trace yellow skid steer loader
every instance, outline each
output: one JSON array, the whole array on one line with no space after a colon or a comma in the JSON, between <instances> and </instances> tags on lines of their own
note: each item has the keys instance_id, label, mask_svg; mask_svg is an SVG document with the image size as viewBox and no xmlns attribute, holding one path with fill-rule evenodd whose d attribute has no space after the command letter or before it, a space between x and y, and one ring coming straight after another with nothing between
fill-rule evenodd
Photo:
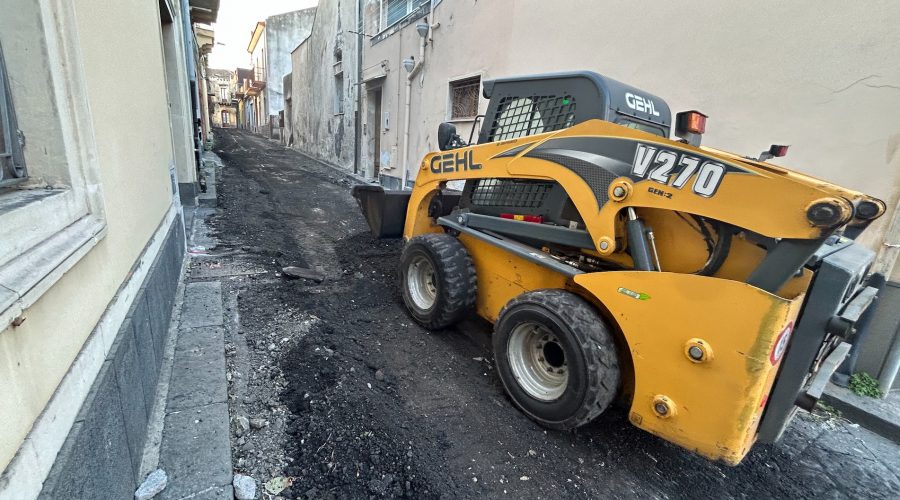
<instances>
[{"instance_id":1,"label":"yellow skid steer loader","mask_svg":"<svg viewBox=\"0 0 900 500\"><path fill-rule=\"evenodd\" d=\"M438 135L440 150L423 158L412 190L386 191L378 186L355 186L353 192L376 236L405 238L400 267L403 299L413 319L430 330L448 327L473 311L494 324L493 345L497 371L512 402L528 416L546 427L565 430L587 424L620 397L630 405L629 420L636 426L711 459L737 465L756 441L777 442L798 408L813 409L833 371L848 353L856 322L873 301L876 289L866 285L874 254L853 239L886 209L880 200L763 161L784 154L787 146L773 146L756 159L699 146L707 116L692 110L675 117L675 139L669 139L673 118L663 99L592 72L568 72L486 81L483 90L489 103L475 144L467 145L450 124L441 124ZM449 181L465 181L462 191L448 189Z\"/></svg>"}]
</instances>

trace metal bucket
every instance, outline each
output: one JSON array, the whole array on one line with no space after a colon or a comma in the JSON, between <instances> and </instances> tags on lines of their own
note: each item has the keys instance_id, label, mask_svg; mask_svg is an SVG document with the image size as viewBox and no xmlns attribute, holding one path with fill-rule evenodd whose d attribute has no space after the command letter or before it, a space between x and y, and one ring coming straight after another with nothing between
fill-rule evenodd
<instances>
[{"instance_id":1,"label":"metal bucket","mask_svg":"<svg viewBox=\"0 0 900 500\"><path fill-rule=\"evenodd\" d=\"M404 227L407 209L411 194L411 191L393 190L385 191L382 186L370 185L354 185L351 191L352 196L356 199L373 235L378 238L397 238L402 236Z\"/></svg>"}]
</instances>

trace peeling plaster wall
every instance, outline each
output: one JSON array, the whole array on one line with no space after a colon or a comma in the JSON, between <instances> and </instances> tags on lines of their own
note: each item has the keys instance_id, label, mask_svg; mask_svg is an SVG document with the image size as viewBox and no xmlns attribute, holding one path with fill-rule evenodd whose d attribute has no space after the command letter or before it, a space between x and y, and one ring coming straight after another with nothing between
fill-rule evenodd
<instances>
[{"instance_id":1,"label":"peeling plaster wall","mask_svg":"<svg viewBox=\"0 0 900 500\"><path fill-rule=\"evenodd\" d=\"M335 0L320 2L310 36L291 53L292 73L292 111L290 136L286 139L291 146L313 157L351 171L354 165L354 116L356 109L356 35L346 32L355 29L356 5L354 0ZM342 112L337 112L336 99L341 102ZM336 71L342 71L342 80L336 77Z\"/></svg>"},{"instance_id":2,"label":"peeling plaster wall","mask_svg":"<svg viewBox=\"0 0 900 500\"><path fill-rule=\"evenodd\" d=\"M291 71L291 51L310 34L316 15L316 7L284 13L267 18L265 31L266 45L266 109L269 116L276 115L284 109L283 77ZM267 122L269 118L264 118L263 123Z\"/></svg>"},{"instance_id":3,"label":"peeling plaster wall","mask_svg":"<svg viewBox=\"0 0 900 500\"><path fill-rule=\"evenodd\" d=\"M436 127L449 116L449 81L481 73L482 79L565 70L591 69L665 98L674 111L698 109L710 115L704 144L753 156L774 143L792 144L789 155L774 162L884 199L891 211L900 198L900 82L900 32L896 29L900 3L884 0L859 5L835 1L725 3L709 0L686 6L645 1L573 0L563 9L557 3L534 0L495 2L459 0L440 3L427 20L439 24L426 51L426 61L412 88L409 157L411 180L423 155L436 148ZM379 42L365 42L363 68L387 61L389 70L383 84L382 110L391 114L392 128L381 137L381 152L391 152L395 161L381 172L399 179L403 146L404 58L419 54L415 22ZM888 213L863 235L861 242L879 248L892 214ZM456 123L462 137L468 137L469 122ZM377 13L377 3L365 2L365 13ZM364 24L369 31L374 27L367 15Z\"/></svg>"}]
</instances>

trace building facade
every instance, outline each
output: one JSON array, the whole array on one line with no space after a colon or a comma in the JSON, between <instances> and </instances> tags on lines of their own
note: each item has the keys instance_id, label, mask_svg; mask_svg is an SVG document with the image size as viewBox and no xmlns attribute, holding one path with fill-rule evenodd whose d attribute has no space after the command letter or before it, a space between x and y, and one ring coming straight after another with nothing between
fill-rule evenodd
<instances>
[{"instance_id":1,"label":"building facade","mask_svg":"<svg viewBox=\"0 0 900 500\"><path fill-rule=\"evenodd\" d=\"M268 116L266 100L267 75L266 62L267 53L265 32L266 28L266 23L262 21L257 23L253 30L247 50L250 55L250 69L253 75L247 82L243 90L248 129L257 133L268 133Z\"/></svg>"},{"instance_id":2,"label":"building facade","mask_svg":"<svg viewBox=\"0 0 900 500\"><path fill-rule=\"evenodd\" d=\"M210 92L208 72L208 57L215 45L214 32L210 26L201 24L194 24L193 29L195 44L195 50L194 55L198 72L198 87L200 126L199 133L198 156L197 160L199 164L199 153L211 139L210 133L212 124L211 117L211 103L209 98Z\"/></svg>"},{"instance_id":3,"label":"building facade","mask_svg":"<svg viewBox=\"0 0 900 500\"><path fill-rule=\"evenodd\" d=\"M356 19L355 2L342 0L331 2L322 2L318 8L311 34L291 52L291 99L288 144L318 159L354 171L356 157L355 150L356 143L358 75L357 76L359 36L349 31L356 31Z\"/></svg>"},{"instance_id":4,"label":"building facade","mask_svg":"<svg viewBox=\"0 0 900 500\"><path fill-rule=\"evenodd\" d=\"M247 95L250 88L250 82L253 78L253 70L249 68L237 68L234 73L233 87L235 91L235 95L237 114L237 127L244 129L250 129L249 122L246 106L248 102Z\"/></svg>"},{"instance_id":5,"label":"building facade","mask_svg":"<svg viewBox=\"0 0 900 500\"><path fill-rule=\"evenodd\" d=\"M196 184L193 127L195 104L191 22L214 22L218 1L107 2L98 0L35 2L0 0L0 69L1 144L11 147L15 163L4 162L0 188L0 390L0 499L47 498L131 498L138 483L148 419L153 406L173 302L184 256L184 228L178 187ZM110 33L121 33L124 26L129 32L110 43ZM202 3L205 10L189 10Z\"/></svg>"},{"instance_id":6,"label":"building facade","mask_svg":"<svg viewBox=\"0 0 900 500\"><path fill-rule=\"evenodd\" d=\"M221 127L232 128L237 126L238 112L235 88L236 81L235 72L222 69L208 69L207 74L207 93L209 102L210 118L213 127Z\"/></svg>"},{"instance_id":7,"label":"building facade","mask_svg":"<svg viewBox=\"0 0 900 500\"><path fill-rule=\"evenodd\" d=\"M291 51L301 42L309 36L318 10L314 7L306 9L289 12L268 17L265 23L266 27L265 36L268 49L266 57L266 79L268 83L266 88L267 104L267 112L270 117L276 117L284 108L284 98L283 77L291 72Z\"/></svg>"}]
</instances>

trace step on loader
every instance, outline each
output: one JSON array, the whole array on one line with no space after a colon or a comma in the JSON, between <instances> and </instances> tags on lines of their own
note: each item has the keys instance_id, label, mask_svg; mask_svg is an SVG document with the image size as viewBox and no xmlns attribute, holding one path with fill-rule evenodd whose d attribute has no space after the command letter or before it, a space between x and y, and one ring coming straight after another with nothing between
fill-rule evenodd
<instances>
[{"instance_id":1,"label":"step on loader","mask_svg":"<svg viewBox=\"0 0 900 500\"><path fill-rule=\"evenodd\" d=\"M443 329L474 313L493 323L494 364L511 401L525 414L547 428L565 430L585 425L619 399L629 406L628 418L636 426L706 457L737 465L756 442L776 442L798 409L812 410L832 373L848 353L856 322L874 299L876 289L867 285L874 254L853 239L886 209L883 201L764 161L784 154L787 147L775 145L755 159L700 146L707 116L693 110L673 117L667 104L659 97L592 72L569 72L484 81L483 94L489 101L477 138L466 143L449 123L441 124L438 135L440 151L424 156L411 190L385 191L380 186L356 185L352 191L376 236L405 238L400 267L403 300L411 316L426 329Z\"/></svg>"}]
</instances>

